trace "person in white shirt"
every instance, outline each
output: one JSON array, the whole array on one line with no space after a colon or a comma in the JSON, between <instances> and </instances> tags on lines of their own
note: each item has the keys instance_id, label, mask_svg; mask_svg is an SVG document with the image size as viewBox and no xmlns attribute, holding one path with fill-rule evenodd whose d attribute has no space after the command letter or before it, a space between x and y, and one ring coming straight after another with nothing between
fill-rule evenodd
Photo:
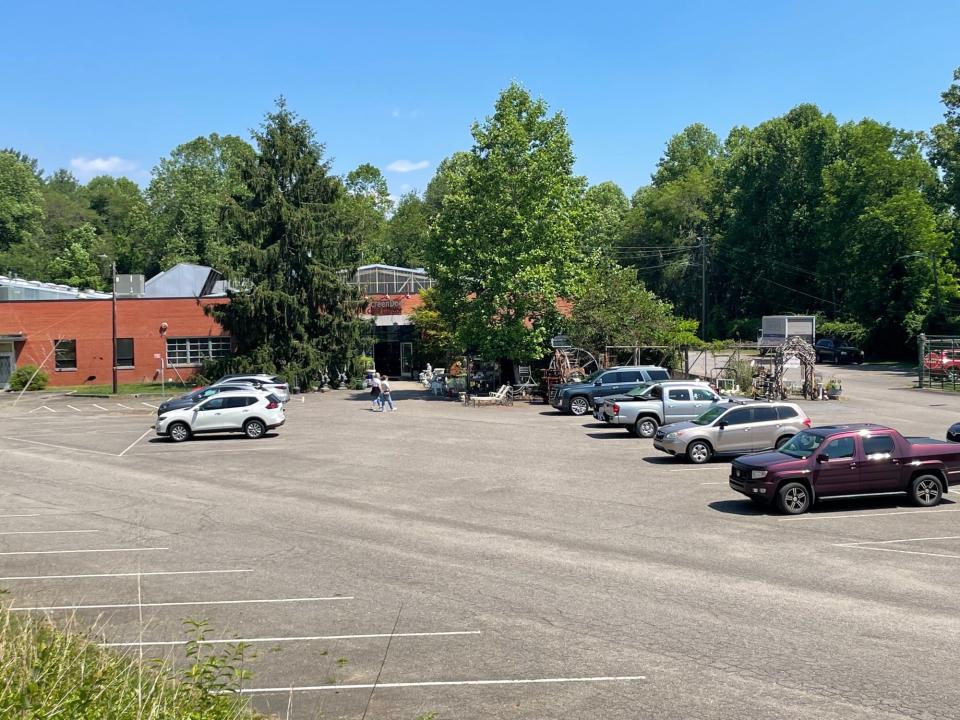
<instances>
[{"instance_id":1,"label":"person in white shirt","mask_svg":"<svg viewBox=\"0 0 960 720\"><path fill-rule=\"evenodd\" d=\"M379 376L375 373L371 380L371 389L370 393L371 397L371 411L382 410L381 387L381 381Z\"/></svg>"},{"instance_id":2,"label":"person in white shirt","mask_svg":"<svg viewBox=\"0 0 960 720\"><path fill-rule=\"evenodd\" d=\"M381 411L385 410L386 405L389 405L391 411L396 411L396 408L392 400L390 386L387 377L384 375L380 375L380 403Z\"/></svg>"}]
</instances>

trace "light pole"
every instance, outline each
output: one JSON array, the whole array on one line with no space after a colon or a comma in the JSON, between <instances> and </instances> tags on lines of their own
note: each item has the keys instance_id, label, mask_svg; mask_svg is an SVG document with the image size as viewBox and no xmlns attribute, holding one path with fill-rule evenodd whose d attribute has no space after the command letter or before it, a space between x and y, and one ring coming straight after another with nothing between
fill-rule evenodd
<instances>
[{"instance_id":1,"label":"light pole","mask_svg":"<svg viewBox=\"0 0 960 720\"><path fill-rule=\"evenodd\" d=\"M118 392L117 348L117 285L116 264L115 259L111 259L111 283L112 287L111 298L112 324L111 338L112 342L112 392L115 396ZM107 259L108 255L100 255L101 258Z\"/></svg>"},{"instance_id":2,"label":"light pole","mask_svg":"<svg viewBox=\"0 0 960 720\"><path fill-rule=\"evenodd\" d=\"M897 257L898 260L919 257L923 257L929 260L932 267L935 284L935 296L936 306L938 310L942 310L937 264L936 259L932 253L918 251Z\"/></svg>"}]
</instances>

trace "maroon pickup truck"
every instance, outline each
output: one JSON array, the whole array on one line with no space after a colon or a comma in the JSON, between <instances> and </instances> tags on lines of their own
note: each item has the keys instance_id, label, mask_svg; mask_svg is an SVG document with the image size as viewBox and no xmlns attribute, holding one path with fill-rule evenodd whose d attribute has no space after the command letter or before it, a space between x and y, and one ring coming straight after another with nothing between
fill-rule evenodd
<instances>
[{"instance_id":1,"label":"maroon pickup truck","mask_svg":"<svg viewBox=\"0 0 960 720\"><path fill-rule=\"evenodd\" d=\"M853 424L819 427L800 432L776 451L743 456L733 462L729 482L731 488L758 503L773 504L787 514L805 513L821 497L905 492L919 506L937 505L948 490L951 481L960 478L960 444L927 438L906 438L893 429L873 424Z\"/></svg>"}]
</instances>

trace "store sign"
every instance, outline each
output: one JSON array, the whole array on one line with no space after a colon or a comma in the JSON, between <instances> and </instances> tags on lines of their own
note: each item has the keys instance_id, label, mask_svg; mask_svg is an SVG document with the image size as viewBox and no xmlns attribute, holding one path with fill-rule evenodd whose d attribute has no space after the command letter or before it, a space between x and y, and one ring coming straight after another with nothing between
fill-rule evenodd
<instances>
[{"instance_id":1,"label":"store sign","mask_svg":"<svg viewBox=\"0 0 960 720\"><path fill-rule=\"evenodd\" d=\"M387 298L378 298L370 300L367 307L367 311L373 315L390 315L401 314L402 308L402 304L400 300Z\"/></svg>"}]
</instances>

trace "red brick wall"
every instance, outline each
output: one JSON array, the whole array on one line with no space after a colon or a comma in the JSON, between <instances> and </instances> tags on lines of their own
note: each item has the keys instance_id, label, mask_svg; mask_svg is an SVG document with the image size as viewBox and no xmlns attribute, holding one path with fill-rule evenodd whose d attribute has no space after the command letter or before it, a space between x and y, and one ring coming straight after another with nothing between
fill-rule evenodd
<instances>
[{"instance_id":1,"label":"red brick wall","mask_svg":"<svg viewBox=\"0 0 960 720\"><path fill-rule=\"evenodd\" d=\"M0 336L22 334L27 337L26 342L14 343L17 367L27 364L43 365L49 374L51 386L111 383L112 377L112 358L111 335L112 313L110 300L59 300L55 301L16 301L0 302ZM160 361L154 355L166 356L166 338L217 336L225 334L219 325L204 313L204 306L227 301L223 299L204 300L199 303L192 298L157 299L130 298L117 300L117 337L134 339L134 367L118 370L118 381L122 383L160 381ZM51 350L56 339L76 339L77 369L72 371L57 371ZM190 368L177 367L184 380L193 372ZM177 378L176 372L168 368L165 373L168 380ZM166 323L168 327L164 336L160 334L160 323Z\"/></svg>"}]
</instances>

